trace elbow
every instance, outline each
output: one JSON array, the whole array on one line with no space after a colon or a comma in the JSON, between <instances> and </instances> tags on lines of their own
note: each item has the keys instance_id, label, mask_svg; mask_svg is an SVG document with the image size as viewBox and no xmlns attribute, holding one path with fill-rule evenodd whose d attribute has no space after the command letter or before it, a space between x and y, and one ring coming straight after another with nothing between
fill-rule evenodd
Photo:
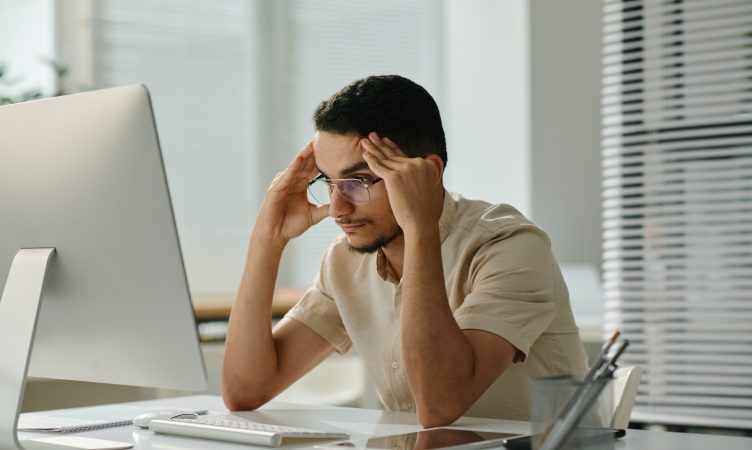
<instances>
[{"instance_id":1,"label":"elbow","mask_svg":"<svg viewBox=\"0 0 752 450\"><path fill-rule=\"evenodd\" d=\"M223 401L228 410L233 411L247 411L257 409L272 399L266 396L262 393L254 392L250 389L244 389L243 386L234 385L230 383L223 383L222 392Z\"/></svg>"},{"instance_id":2,"label":"elbow","mask_svg":"<svg viewBox=\"0 0 752 450\"><path fill-rule=\"evenodd\" d=\"M225 391L222 396L225 405L229 411L248 411L257 409L269 401L268 399L254 398L247 396L242 396L234 394L231 394Z\"/></svg>"},{"instance_id":3,"label":"elbow","mask_svg":"<svg viewBox=\"0 0 752 450\"><path fill-rule=\"evenodd\" d=\"M418 408L417 413L418 420L421 426L426 429L431 428L445 426L449 425L461 417L464 411L459 408L440 408L426 406Z\"/></svg>"}]
</instances>

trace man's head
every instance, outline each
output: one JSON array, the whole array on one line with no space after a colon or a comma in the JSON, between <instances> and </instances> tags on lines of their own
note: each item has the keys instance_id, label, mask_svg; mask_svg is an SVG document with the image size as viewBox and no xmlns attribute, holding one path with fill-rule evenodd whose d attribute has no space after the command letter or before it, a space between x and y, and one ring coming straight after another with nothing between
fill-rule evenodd
<instances>
[{"instance_id":1,"label":"man's head","mask_svg":"<svg viewBox=\"0 0 752 450\"><path fill-rule=\"evenodd\" d=\"M424 88L408 79L397 75L368 76L354 82L338 91L330 98L322 102L317 108L313 117L316 130L337 134L352 134L363 137L374 131L381 137L387 137L397 144L409 157L422 157L431 154L439 155L446 166L447 156L445 136L438 108L433 98Z\"/></svg>"},{"instance_id":2,"label":"man's head","mask_svg":"<svg viewBox=\"0 0 752 450\"><path fill-rule=\"evenodd\" d=\"M320 104L314 114L314 122L317 134L314 140L314 153L318 169L326 178L362 178L368 181L378 178L370 170L364 160L360 139L374 132L395 142L408 157L438 156L446 165L447 157L445 137L438 108L434 100L424 88L405 78L395 75L367 77L348 85ZM370 199L366 204L358 204L348 201L335 187L332 194L329 212L346 233L351 250L370 254L400 237L402 233L394 217L387 194L385 184L381 182L368 187Z\"/></svg>"}]
</instances>

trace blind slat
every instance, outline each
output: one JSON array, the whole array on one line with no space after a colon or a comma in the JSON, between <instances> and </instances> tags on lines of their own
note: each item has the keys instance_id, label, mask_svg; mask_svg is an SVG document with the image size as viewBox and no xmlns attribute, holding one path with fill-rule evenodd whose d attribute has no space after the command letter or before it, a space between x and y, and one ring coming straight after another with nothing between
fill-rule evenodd
<instances>
[{"instance_id":1,"label":"blind slat","mask_svg":"<svg viewBox=\"0 0 752 450\"><path fill-rule=\"evenodd\" d=\"M621 363L640 365L644 370L632 417L650 417L667 423L708 424L752 428L752 370L752 161L752 5L747 1L703 1L672 2L626 1L604 3L602 61L602 141L603 270L605 332L619 329L633 342Z\"/></svg>"}]
</instances>

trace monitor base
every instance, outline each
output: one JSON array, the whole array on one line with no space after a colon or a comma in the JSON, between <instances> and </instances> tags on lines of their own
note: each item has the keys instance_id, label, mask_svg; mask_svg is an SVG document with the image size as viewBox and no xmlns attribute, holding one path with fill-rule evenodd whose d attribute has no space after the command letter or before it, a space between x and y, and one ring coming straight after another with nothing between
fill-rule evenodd
<instances>
[{"instance_id":1,"label":"monitor base","mask_svg":"<svg viewBox=\"0 0 752 450\"><path fill-rule=\"evenodd\" d=\"M23 398L30 358L39 312L42 290L50 260L55 252L54 248L19 249L14 257L0 301L0 355L4 355L0 361L0 449L9 450L24 450L17 438L17 424Z\"/></svg>"}]
</instances>

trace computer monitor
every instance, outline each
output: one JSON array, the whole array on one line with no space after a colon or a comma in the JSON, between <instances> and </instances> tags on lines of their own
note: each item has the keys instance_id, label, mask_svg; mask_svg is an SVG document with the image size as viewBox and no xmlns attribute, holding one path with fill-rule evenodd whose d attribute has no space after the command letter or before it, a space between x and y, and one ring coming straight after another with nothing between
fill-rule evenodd
<instances>
[{"instance_id":1,"label":"computer monitor","mask_svg":"<svg viewBox=\"0 0 752 450\"><path fill-rule=\"evenodd\" d=\"M207 384L184 267L148 91L143 85L131 85L0 107L0 287L4 287L0 307L0 448L11 448L6 439L15 430L27 374L39 377L202 391Z\"/></svg>"}]
</instances>

